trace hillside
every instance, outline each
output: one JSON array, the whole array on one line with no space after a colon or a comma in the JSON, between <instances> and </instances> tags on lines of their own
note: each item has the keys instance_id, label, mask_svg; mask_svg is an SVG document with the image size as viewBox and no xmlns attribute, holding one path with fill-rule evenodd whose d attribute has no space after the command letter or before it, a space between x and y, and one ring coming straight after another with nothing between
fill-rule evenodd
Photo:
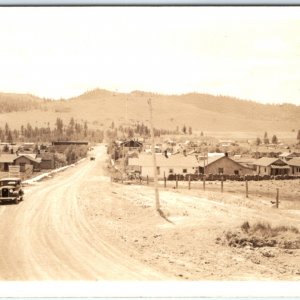
<instances>
[{"instance_id":1,"label":"hillside","mask_svg":"<svg viewBox=\"0 0 300 300\"><path fill-rule=\"evenodd\" d=\"M11 128L19 128L23 124L30 123L34 126L44 126L48 124L53 127L57 116L68 122L72 116L79 121L87 119L90 127L106 128L114 121L115 125L133 122L147 122L149 115L147 100L151 97L153 105L155 127L174 129L178 126L192 126L193 130L214 131L243 131L262 132L266 131L275 132L279 131L291 132L293 128L298 131L300 116L300 106L288 104L278 105L265 105L250 101L240 100L236 98L193 93L181 95L162 95L138 91L127 93L119 93L96 89L70 99L55 101L41 99L30 95L10 94L0 94L0 108L5 103L14 104L12 109L1 110L0 127L7 121Z\"/></svg>"}]
</instances>

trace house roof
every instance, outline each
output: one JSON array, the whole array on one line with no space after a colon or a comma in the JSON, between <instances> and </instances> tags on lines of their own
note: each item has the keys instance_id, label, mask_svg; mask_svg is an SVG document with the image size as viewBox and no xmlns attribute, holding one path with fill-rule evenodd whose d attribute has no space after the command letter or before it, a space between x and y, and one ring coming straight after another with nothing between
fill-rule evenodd
<instances>
[{"instance_id":1,"label":"house roof","mask_svg":"<svg viewBox=\"0 0 300 300\"><path fill-rule=\"evenodd\" d=\"M41 158L36 158L31 155L25 154L21 154L23 155L20 155L13 160L15 160L21 157L24 157L34 162L39 163L41 162Z\"/></svg>"},{"instance_id":2,"label":"house roof","mask_svg":"<svg viewBox=\"0 0 300 300\"><path fill-rule=\"evenodd\" d=\"M0 157L0 163L13 163L13 162L17 157L17 155L15 154L1 154Z\"/></svg>"},{"instance_id":3,"label":"house roof","mask_svg":"<svg viewBox=\"0 0 300 300\"><path fill-rule=\"evenodd\" d=\"M281 157L297 157L298 156L296 152L285 152L279 155Z\"/></svg>"},{"instance_id":4,"label":"house roof","mask_svg":"<svg viewBox=\"0 0 300 300\"><path fill-rule=\"evenodd\" d=\"M121 146L128 147L140 147L144 145L140 142L135 140L127 140L129 141L125 141L120 144Z\"/></svg>"},{"instance_id":5,"label":"house roof","mask_svg":"<svg viewBox=\"0 0 300 300\"><path fill-rule=\"evenodd\" d=\"M242 164L232 159L227 156L221 156L217 157L218 156L214 157L207 157L209 158L204 160L200 160L199 164L201 168L202 167L210 165L219 160L223 160L225 159L229 160L235 164L240 166L241 167L249 169L249 167Z\"/></svg>"},{"instance_id":6,"label":"house roof","mask_svg":"<svg viewBox=\"0 0 300 300\"><path fill-rule=\"evenodd\" d=\"M172 155L171 156L167 158L163 155L156 155L156 162L157 166L162 167L195 167L199 165L199 164L195 156ZM129 158L128 164L132 166L139 166L148 167L153 166L153 159L152 155L140 155L139 158Z\"/></svg>"},{"instance_id":7,"label":"house roof","mask_svg":"<svg viewBox=\"0 0 300 300\"><path fill-rule=\"evenodd\" d=\"M287 162L288 164L288 165L300 167L300 157L295 157L297 158L293 158Z\"/></svg>"},{"instance_id":8,"label":"house roof","mask_svg":"<svg viewBox=\"0 0 300 300\"><path fill-rule=\"evenodd\" d=\"M256 162L254 162L254 165L265 167L269 166L277 162L278 161L282 162L283 166L285 164L287 164L280 159L277 158L263 157L261 158L256 160Z\"/></svg>"},{"instance_id":9,"label":"house roof","mask_svg":"<svg viewBox=\"0 0 300 300\"><path fill-rule=\"evenodd\" d=\"M200 160L199 162L199 166L203 167L206 166L207 166L220 159L224 157L225 156L217 156L215 157L208 157L208 158L204 160Z\"/></svg>"}]
</instances>

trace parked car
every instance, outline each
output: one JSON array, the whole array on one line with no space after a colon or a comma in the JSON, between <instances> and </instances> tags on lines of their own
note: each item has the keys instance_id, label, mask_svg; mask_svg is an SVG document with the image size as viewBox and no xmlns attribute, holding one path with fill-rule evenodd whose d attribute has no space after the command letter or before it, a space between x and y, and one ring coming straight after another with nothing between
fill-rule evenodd
<instances>
[{"instance_id":1,"label":"parked car","mask_svg":"<svg viewBox=\"0 0 300 300\"><path fill-rule=\"evenodd\" d=\"M22 188L22 183L20 178L4 178L0 179L0 203L7 202L13 202L16 204L23 200L24 194L24 192Z\"/></svg>"}]
</instances>

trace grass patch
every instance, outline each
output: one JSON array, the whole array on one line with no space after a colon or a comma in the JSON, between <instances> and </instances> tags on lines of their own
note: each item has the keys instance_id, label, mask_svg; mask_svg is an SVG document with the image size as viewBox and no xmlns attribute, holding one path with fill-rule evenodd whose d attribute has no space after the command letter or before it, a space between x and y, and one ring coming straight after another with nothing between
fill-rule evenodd
<instances>
[{"instance_id":1,"label":"grass patch","mask_svg":"<svg viewBox=\"0 0 300 300\"><path fill-rule=\"evenodd\" d=\"M236 247L240 248L248 246L251 248L270 247L277 247L287 249L300 249L300 234L299 229L293 226L278 226L272 227L269 223L263 222L257 222L251 226L247 220L239 227L241 228L234 232L229 231L225 233L226 243L231 247Z\"/></svg>"}]
</instances>

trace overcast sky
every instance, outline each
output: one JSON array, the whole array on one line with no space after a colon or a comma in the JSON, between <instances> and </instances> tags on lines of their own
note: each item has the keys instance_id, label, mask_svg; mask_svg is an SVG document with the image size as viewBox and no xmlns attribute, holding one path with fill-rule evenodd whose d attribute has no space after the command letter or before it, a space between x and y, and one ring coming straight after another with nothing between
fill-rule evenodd
<instances>
[{"instance_id":1,"label":"overcast sky","mask_svg":"<svg viewBox=\"0 0 300 300\"><path fill-rule=\"evenodd\" d=\"M60 7L44 8L40 7L0 7L0 91L7 92L29 93L48 98L65 98L79 95L87 90L98 88L128 92L135 90L142 90L170 94L193 92L228 95L263 102L276 103L289 102L300 105L300 7Z\"/></svg>"}]
</instances>

